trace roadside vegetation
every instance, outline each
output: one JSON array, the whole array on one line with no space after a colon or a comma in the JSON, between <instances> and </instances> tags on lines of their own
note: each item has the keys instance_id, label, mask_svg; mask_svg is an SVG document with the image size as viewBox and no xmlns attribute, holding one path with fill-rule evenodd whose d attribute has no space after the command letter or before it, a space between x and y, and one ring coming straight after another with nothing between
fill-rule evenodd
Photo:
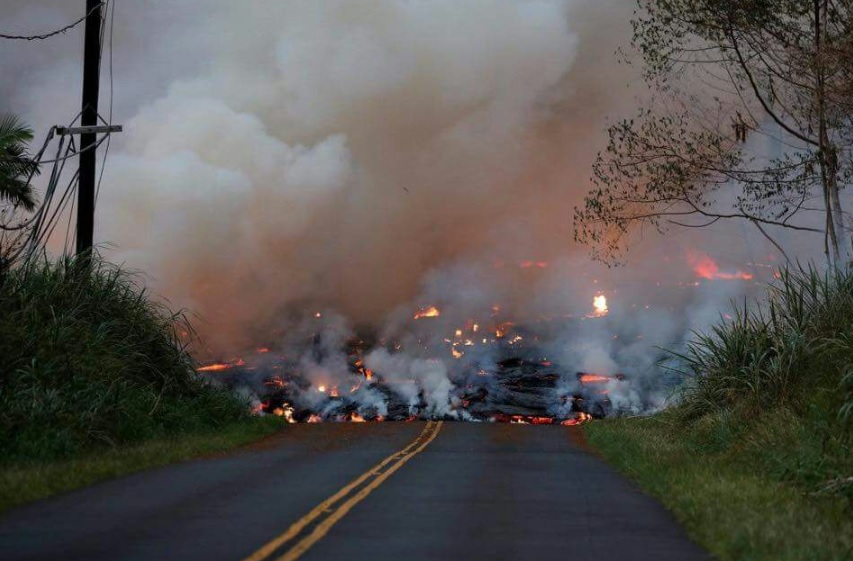
<instances>
[{"instance_id":1,"label":"roadside vegetation","mask_svg":"<svg viewBox=\"0 0 853 561\"><path fill-rule=\"evenodd\" d=\"M72 258L23 264L7 270L0 281L0 507L175 459L190 457L193 453L226 449L275 430L274 425L250 416L249 405L230 391L210 385L197 376L187 346L193 331L183 314L173 313L146 293L137 276L94 257L88 268Z\"/></svg>"},{"instance_id":2,"label":"roadside vegetation","mask_svg":"<svg viewBox=\"0 0 853 561\"><path fill-rule=\"evenodd\" d=\"M785 273L770 287L768 301L764 306L739 311L734 318L697 337L676 359L688 381L677 405L657 416L592 423L585 431L592 447L668 506L696 541L723 560L832 560L853 558L853 273L837 271L823 273L811 268Z\"/></svg>"}]
</instances>

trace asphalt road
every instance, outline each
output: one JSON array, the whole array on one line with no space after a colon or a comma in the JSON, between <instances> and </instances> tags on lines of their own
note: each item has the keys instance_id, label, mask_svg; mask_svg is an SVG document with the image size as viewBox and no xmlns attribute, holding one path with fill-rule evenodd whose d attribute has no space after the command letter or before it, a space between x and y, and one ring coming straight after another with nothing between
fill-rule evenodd
<instances>
[{"instance_id":1,"label":"asphalt road","mask_svg":"<svg viewBox=\"0 0 853 561\"><path fill-rule=\"evenodd\" d=\"M569 427L492 424L383 423L295 425L264 443L230 456L201 460L137 474L11 511L0 518L0 558L4 560L181 560L230 561L278 559L368 561L589 559L679 561L710 559L705 552L689 540L667 511L577 444L578 429Z\"/></svg>"}]
</instances>

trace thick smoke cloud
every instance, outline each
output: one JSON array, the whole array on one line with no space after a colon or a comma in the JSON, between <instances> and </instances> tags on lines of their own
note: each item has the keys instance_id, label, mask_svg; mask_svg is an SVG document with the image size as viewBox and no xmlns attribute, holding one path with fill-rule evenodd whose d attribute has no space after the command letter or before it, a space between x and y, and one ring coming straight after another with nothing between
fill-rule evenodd
<instances>
[{"instance_id":1,"label":"thick smoke cloud","mask_svg":"<svg viewBox=\"0 0 853 561\"><path fill-rule=\"evenodd\" d=\"M659 282L674 283L693 279L685 255L690 246L727 248L724 257L739 264L766 252L761 244L741 244L738 250L718 231L713 242L698 232L663 245L651 235L634 249L630 270L614 271L589 262L585 250L572 244L572 210L589 188L590 162L603 145L604 118L622 115L633 106L632 70L615 64L613 52L627 41L632 0L309 0L237 2L222 0L176 0L154 3L115 0L112 67L104 60L104 92L114 90L113 119L126 127L114 141L100 195L96 239L113 244L108 257L147 271L153 290L200 315L199 328L212 351L224 353L254 345L274 329L284 329L290 310L335 310L353 324L367 324L396 337L416 306L441 305L443 328L451 329L473 316L486 317L495 304L516 320L588 313L596 290L607 290L624 308L656 299L663 311L621 316L626 337L654 333L656 342L678 339L733 295L660 294ZM3 75L16 77L0 85L2 107L23 115L41 132L77 113L82 34L77 30L45 44L12 45L0 60ZM649 360L643 343L613 346L611 329L565 333L555 353L581 368L614 370ZM39 3L3 1L5 30L26 32L59 26L80 16L78 3L48 0ZM395 361L395 370L419 381L436 413L449 402L447 367L419 356L395 357L380 349L367 358L376 367ZM346 361L329 350L330 363L312 365L327 377L345 376ZM351 333L350 323L335 331Z\"/></svg>"}]
</instances>

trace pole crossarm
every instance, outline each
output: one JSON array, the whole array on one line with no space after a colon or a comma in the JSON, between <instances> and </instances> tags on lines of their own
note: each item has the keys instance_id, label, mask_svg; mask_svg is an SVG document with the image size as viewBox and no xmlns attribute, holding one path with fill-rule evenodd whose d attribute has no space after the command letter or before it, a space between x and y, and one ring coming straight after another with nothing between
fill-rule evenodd
<instances>
[{"instance_id":1,"label":"pole crossarm","mask_svg":"<svg viewBox=\"0 0 853 561\"><path fill-rule=\"evenodd\" d=\"M55 129L57 134L62 136L88 134L108 134L123 131L123 125L99 125L97 126L90 126L72 127L56 126Z\"/></svg>"}]
</instances>

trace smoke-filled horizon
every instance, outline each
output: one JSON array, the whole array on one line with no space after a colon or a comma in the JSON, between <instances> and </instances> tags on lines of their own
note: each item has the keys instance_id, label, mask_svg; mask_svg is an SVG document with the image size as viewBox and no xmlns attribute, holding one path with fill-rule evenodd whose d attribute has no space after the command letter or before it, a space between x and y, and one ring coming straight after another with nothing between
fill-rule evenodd
<instances>
[{"instance_id":1,"label":"smoke-filled horizon","mask_svg":"<svg viewBox=\"0 0 853 561\"><path fill-rule=\"evenodd\" d=\"M223 0L116 3L111 58L104 57L101 113L106 115L113 90L113 122L125 125L125 132L114 138L98 203L96 237L111 259L145 271L155 292L200 316L199 329L212 351L224 354L255 345L270 329L283 327L292 311L334 310L353 325L365 323L390 334L420 306L439 305L447 318L470 318L500 304L504 314L522 321L545 316L589 313L596 293L607 292L613 309L641 309L650 302L666 303L648 323L625 319L625 330L645 334L648 345L682 339L687 329L713 321L743 286L730 284L695 294L665 293L667 286L694 279L696 252L709 254L733 271L766 258L766 246L737 226L661 239L651 232L638 237L625 269L609 269L591 261L587 249L572 242L572 211L589 189L590 165L605 143L605 123L634 110L636 71L617 63L614 51L628 43L631 0L487 0L453 1L348 0L233 3ZM3 109L20 114L41 133L77 114L82 34L79 29L45 43L12 45L2 60L4 75L17 77L0 86ZM33 3L3 1L5 31L25 32L56 28L79 16L79 5L53 0ZM640 355L613 351L600 341L576 360L612 370ZM596 330L564 339L566 355L576 356Z\"/></svg>"}]
</instances>

